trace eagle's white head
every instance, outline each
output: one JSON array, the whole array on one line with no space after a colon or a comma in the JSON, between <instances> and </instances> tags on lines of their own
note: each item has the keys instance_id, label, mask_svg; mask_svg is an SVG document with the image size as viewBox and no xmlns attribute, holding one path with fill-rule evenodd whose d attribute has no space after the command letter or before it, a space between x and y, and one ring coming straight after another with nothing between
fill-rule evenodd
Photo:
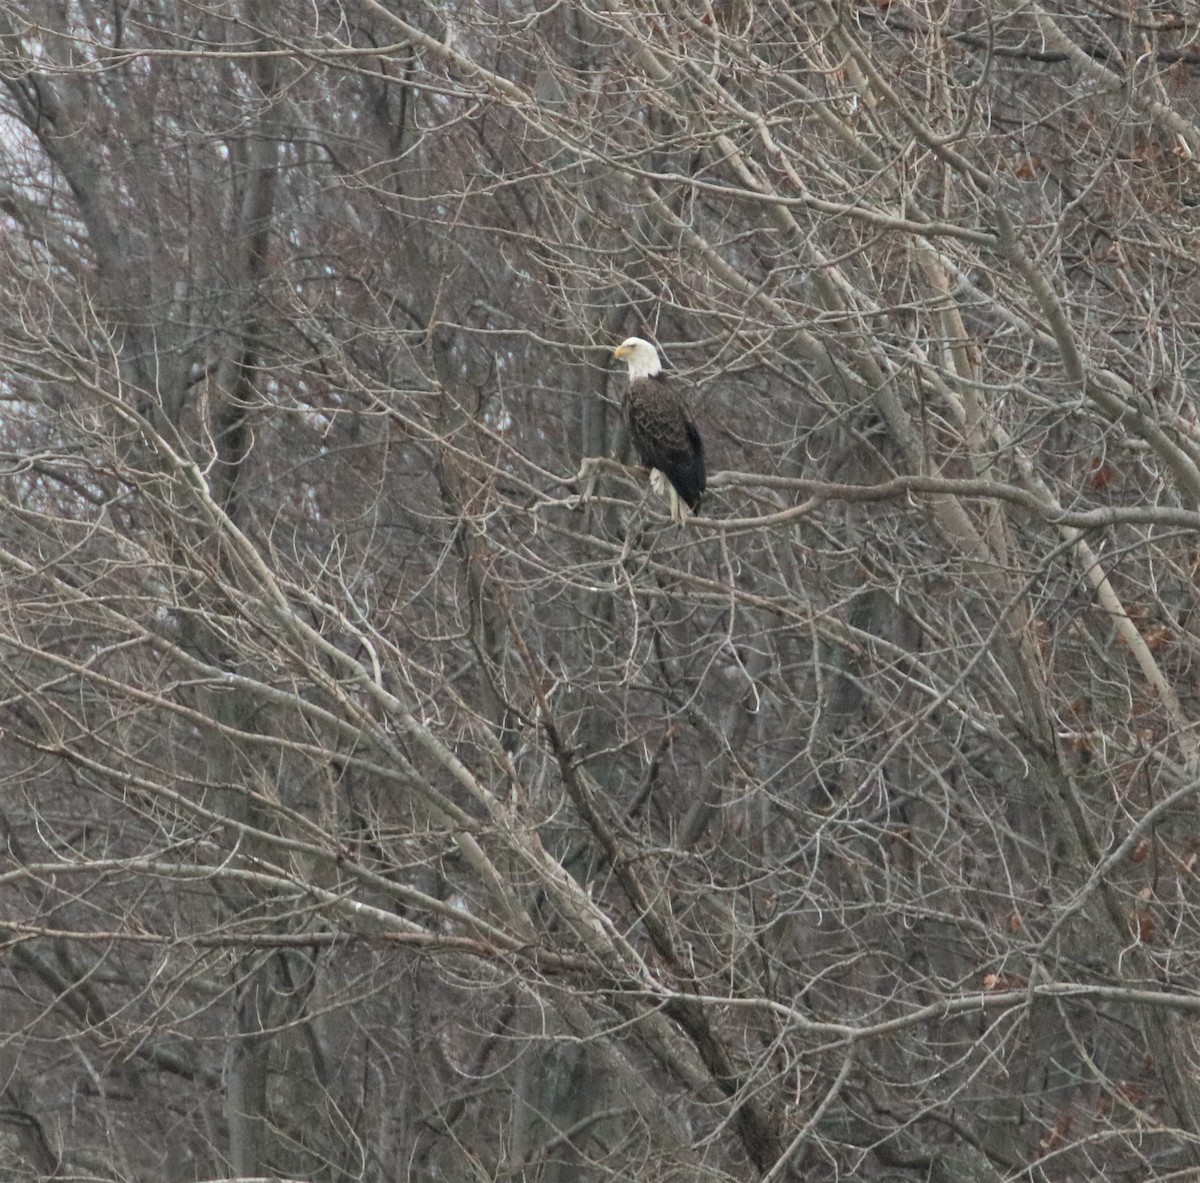
<instances>
[{"instance_id":1,"label":"eagle's white head","mask_svg":"<svg viewBox=\"0 0 1200 1183\"><path fill-rule=\"evenodd\" d=\"M662 366L656 349L653 344L639 337L629 337L614 349L613 356L618 359L625 360L627 364L630 380L657 375L661 372Z\"/></svg>"}]
</instances>

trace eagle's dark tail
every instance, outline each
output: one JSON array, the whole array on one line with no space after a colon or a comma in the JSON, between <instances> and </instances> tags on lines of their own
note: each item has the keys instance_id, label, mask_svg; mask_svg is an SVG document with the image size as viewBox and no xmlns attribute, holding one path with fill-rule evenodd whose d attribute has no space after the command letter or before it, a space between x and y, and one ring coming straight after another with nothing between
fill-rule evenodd
<instances>
[{"instance_id":1,"label":"eagle's dark tail","mask_svg":"<svg viewBox=\"0 0 1200 1183\"><path fill-rule=\"evenodd\" d=\"M684 466L673 467L664 474L679 496L693 512L698 510L706 485L705 472L702 460L698 464L694 463Z\"/></svg>"},{"instance_id":2,"label":"eagle's dark tail","mask_svg":"<svg viewBox=\"0 0 1200 1183\"><path fill-rule=\"evenodd\" d=\"M692 511L696 511L707 485L706 471L703 442L694 424L689 421L684 425L690 449L687 454L671 458L675 461L665 471L665 475L682 499Z\"/></svg>"}]
</instances>

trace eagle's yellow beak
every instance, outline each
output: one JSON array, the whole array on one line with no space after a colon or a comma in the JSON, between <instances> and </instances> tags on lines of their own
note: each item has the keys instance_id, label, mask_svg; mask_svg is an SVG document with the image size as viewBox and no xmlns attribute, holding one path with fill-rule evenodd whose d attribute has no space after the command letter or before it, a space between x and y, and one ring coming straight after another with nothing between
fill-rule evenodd
<instances>
[{"instance_id":1,"label":"eagle's yellow beak","mask_svg":"<svg viewBox=\"0 0 1200 1183\"><path fill-rule=\"evenodd\" d=\"M626 356L627 350L625 345L622 344L615 347L612 352L612 356L617 359L621 359Z\"/></svg>"}]
</instances>

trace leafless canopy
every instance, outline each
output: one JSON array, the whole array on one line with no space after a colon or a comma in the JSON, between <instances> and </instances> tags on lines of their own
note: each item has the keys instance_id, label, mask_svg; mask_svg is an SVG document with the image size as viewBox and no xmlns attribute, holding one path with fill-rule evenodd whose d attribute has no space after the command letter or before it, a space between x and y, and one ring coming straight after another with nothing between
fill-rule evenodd
<instances>
[{"instance_id":1,"label":"leafless canopy","mask_svg":"<svg viewBox=\"0 0 1200 1183\"><path fill-rule=\"evenodd\" d=\"M1200 1172L1200 667L1200 25L1193 5L1099 0L0 0L0 1172L6 1179L474 1183L991 1183L1186 1180ZM630 334L651 338L687 382L708 453L709 489L700 514L679 530L630 464L610 348Z\"/></svg>"}]
</instances>

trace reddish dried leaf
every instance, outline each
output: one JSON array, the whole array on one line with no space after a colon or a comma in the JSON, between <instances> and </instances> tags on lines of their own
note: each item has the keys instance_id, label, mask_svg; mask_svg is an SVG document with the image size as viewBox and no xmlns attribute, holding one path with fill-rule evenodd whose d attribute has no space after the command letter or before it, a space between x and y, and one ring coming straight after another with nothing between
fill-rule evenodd
<instances>
[{"instance_id":1,"label":"reddish dried leaf","mask_svg":"<svg viewBox=\"0 0 1200 1183\"><path fill-rule=\"evenodd\" d=\"M1146 911L1138 911L1137 916L1137 929L1139 941L1144 944L1153 944L1156 928L1155 922L1151 914Z\"/></svg>"},{"instance_id":2,"label":"reddish dried leaf","mask_svg":"<svg viewBox=\"0 0 1200 1183\"><path fill-rule=\"evenodd\" d=\"M1112 486L1116 478L1116 471L1108 462L1098 457L1094 457L1090 462L1089 467L1090 471L1088 481L1091 487L1098 491L1105 491Z\"/></svg>"}]
</instances>

